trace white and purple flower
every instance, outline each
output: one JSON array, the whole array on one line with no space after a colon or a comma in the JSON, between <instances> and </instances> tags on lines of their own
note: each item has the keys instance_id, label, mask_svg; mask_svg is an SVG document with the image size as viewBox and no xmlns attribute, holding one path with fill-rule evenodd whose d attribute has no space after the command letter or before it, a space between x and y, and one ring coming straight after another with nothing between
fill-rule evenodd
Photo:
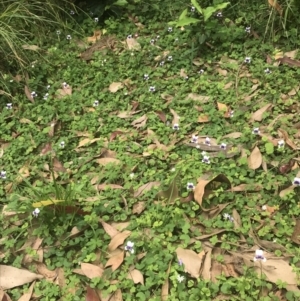
<instances>
[{"instance_id":1,"label":"white and purple flower","mask_svg":"<svg viewBox=\"0 0 300 301\"><path fill-rule=\"evenodd\" d=\"M134 243L130 241L128 241L124 249L127 251L129 251L132 255L134 253L134 249L133 246L134 248Z\"/></svg>"},{"instance_id":2,"label":"white and purple flower","mask_svg":"<svg viewBox=\"0 0 300 301\"><path fill-rule=\"evenodd\" d=\"M188 182L187 185L187 190L190 191L195 189L195 187L193 183L192 182Z\"/></svg>"},{"instance_id":3,"label":"white and purple flower","mask_svg":"<svg viewBox=\"0 0 300 301\"><path fill-rule=\"evenodd\" d=\"M264 257L264 253L263 250L258 249L258 250L255 251L255 257L252 259L255 261L259 261L266 262L267 259Z\"/></svg>"},{"instance_id":4,"label":"white and purple flower","mask_svg":"<svg viewBox=\"0 0 300 301\"><path fill-rule=\"evenodd\" d=\"M40 209L39 208L35 208L35 209L32 213L33 216L37 218L40 212Z\"/></svg>"}]
</instances>

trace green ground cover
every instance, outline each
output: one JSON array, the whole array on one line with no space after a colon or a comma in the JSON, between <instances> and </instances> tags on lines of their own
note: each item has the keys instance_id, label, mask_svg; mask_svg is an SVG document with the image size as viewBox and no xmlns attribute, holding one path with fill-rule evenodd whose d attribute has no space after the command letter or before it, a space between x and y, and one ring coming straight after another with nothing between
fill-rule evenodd
<instances>
[{"instance_id":1,"label":"green ground cover","mask_svg":"<svg viewBox=\"0 0 300 301\"><path fill-rule=\"evenodd\" d=\"M178 2L137 2L120 8L104 18L70 10L71 18L64 26L55 25L41 38L27 40L24 49L28 51L28 61L20 72L2 72L0 157L1 195L0 277L1 300L62 300L203 300L299 300L300 253L299 248L300 179L299 56L298 26L291 8L271 1L256 6L244 1L228 4L204 2L199 7L194 0Z\"/></svg>"}]
</instances>

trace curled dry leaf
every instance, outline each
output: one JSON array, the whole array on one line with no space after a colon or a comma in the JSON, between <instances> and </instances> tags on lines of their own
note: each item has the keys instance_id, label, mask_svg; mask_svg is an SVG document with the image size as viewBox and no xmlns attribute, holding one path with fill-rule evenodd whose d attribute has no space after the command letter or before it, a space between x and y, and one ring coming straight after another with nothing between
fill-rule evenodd
<instances>
[{"instance_id":1,"label":"curled dry leaf","mask_svg":"<svg viewBox=\"0 0 300 301\"><path fill-rule=\"evenodd\" d=\"M185 272L190 273L191 277L198 278L200 277L201 268L203 260L203 258L205 254L203 251L199 254L195 253L193 250L185 249L179 247L179 248L176 249L176 252L178 260L181 260L184 265Z\"/></svg>"},{"instance_id":2,"label":"curled dry leaf","mask_svg":"<svg viewBox=\"0 0 300 301\"><path fill-rule=\"evenodd\" d=\"M172 109L170 109L170 111L173 116L172 125L177 124L179 124L180 116Z\"/></svg>"},{"instance_id":3,"label":"curled dry leaf","mask_svg":"<svg viewBox=\"0 0 300 301\"><path fill-rule=\"evenodd\" d=\"M144 285L144 278L142 274L139 270L135 269L131 271L129 271L127 278L128 279L132 279L135 284L140 283L143 285Z\"/></svg>"},{"instance_id":4,"label":"curled dry leaf","mask_svg":"<svg viewBox=\"0 0 300 301\"><path fill-rule=\"evenodd\" d=\"M117 92L119 89L123 88L123 83L119 82L115 82L111 83L109 87L109 91L113 93Z\"/></svg>"},{"instance_id":5,"label":"curled dry leaf","mask_svg":"<svg viewBox=\"0 0 300 301\"><path fill-rule=\"evenodd\" d=\"M88 145L89 145L97 141L101 140L101 138L86 138L82 140L81 140L78 146L76 147L78 148Z\"/></svg>"},{"instance_id":6,"label":"curled dry leaf","mask_svg":"<svg viewBox=\"0 0 300 301\"><path fill-rule=\"evenodd\" d=\"M130 236L131 232L131 231L126 230L120 233L119 233L113 237L109 245L108 246L109 251L113 251L114 250L122 244L123 244L126 238Z\"/></svg>"},{"instance_id":7,"label":"curled dry leaf","mask_svg":"<svg viewBox=\"0 0 300 301\"><path fill-rule=\"evenodd\" d=\"M234 229L239 229L242 225L240 216L236 209L233 209L232 216L234 220L233 223L234 221Z\"/></svg>"},{"instance_id":8,"label":"curled dry leaf","mask_svg":"<svg viewBox=\"0 0 300 301\"><path fill-rule=\"evenodd\" d=\"M285 130L281 129L278 129L279 135L281 135L285 141L287 145L289 145L293 150L297 150L298 148L298 146L289 138L288 134Z\"/></svg>"},{"instance_id":9,"label":"curled dry leaf","mask_svg":"<svg viewBox=\"0 0 300 301\"><path fill-rule=\"evenodd\" d=\"M252 114L250 118L251 121L261 121L263 118L263 114L273 106L270 102L269 104L266 105L261 108Z\"/></svg>"},{"instance_id":10,"label":"curled dry leaf","mask_svg":"<svg viewBox=\"0 0 300 301\"><path fill-rule=\"evenodd\" d=\"M296 186L294 185L293 185L289 186L289 187L285 189L280 191L279 196L282 198L289 194L290 193L294 190Z\"/></svg>"},{"instance_id":11,"label":"curled dry leaf","mask_svg":"<svg viewBox=\"0 0 300 301\"><path fill-rule=\"evenodd\" d=\"M262 162L262 155L258 147L256 146L253 150L248 158L248 167L251 169L255 170L259 168L261 166Z\"/></svg>"},{"instance_id":12,"label":"curled dry leaf","mask_svg":"<svg viewBox=\"0 0 300 301\"><path fill-rule=\"evenodd\" d=\"M24 88L25 94L28 99L33 103L34 103L34 100L31 94L31 92L27 85L25 85Z\"/></svg>"},{"instance_id":13,"label":"curled dry leaf","mask_svg":"<svg viewBox=\"0 0 300 301\"><path fill-rule=\"evenodd\" d=\"M138 118L131 123L131 125L135 127L136 128L140 128L145 126L148 118L146 114L144 114L144 115Z\"/></svg>"},{"instance_id":14,"label":"curled dry leaf","mask_svg":"<svg viewBox=\"0 0 300 301\"><path fill-rule=\"evenodd\" d=\"M222 182L225 183L231 187L231 184L228 178L225 176L221 174L218 175L213 177L214 178L208 179L204 176L201 178L199 178L196 186L194 192L194 198L198 204L202 207L202 204L203 198L205 194L205 189L208 184L214 181L218 182Z\"/></svg>"},{"instance_id":15,"label":"curled dry leaf","mask_svg":"<svg viewBox=\"0 0 300 301\"><path fill-rule=\"evenodd\" d=\"M203 278L203 279L211 281L212 280L214 280L213 272L212 267L212 248L206 247L205 248L205 256L204 261L202 265L203 266L201 275ZM200 255L203 251L199 254Z\"/></svg>"}]
</instances>

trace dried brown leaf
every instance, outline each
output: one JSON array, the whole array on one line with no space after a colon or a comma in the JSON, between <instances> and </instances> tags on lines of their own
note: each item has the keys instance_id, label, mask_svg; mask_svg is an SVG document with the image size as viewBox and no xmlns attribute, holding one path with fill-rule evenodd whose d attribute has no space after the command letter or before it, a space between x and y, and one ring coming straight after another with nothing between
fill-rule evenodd
<instances>
[{"instance_id":1,"label":"dried brown leaf","mask_svg":"<svg viewBox=\"0 0 300 301\"><path fill-rule=\"evenodd\" d=\"M123 301L122 293L121 289L117 289L111 298L107 299L110 301ZM105 300L102 298L101 297L101 301L105 301L107 300Z\"/></svg>"},{"instance_id":2,"label":"dried brown leaf","mask_svg":"<svg viewBox=\"0 0 300 301\"><path fill-rule=\"evenodd\" d=\"M123 263L124 257L124 251L118 250L119 252L110 258L109 259L106 264L105 267L111 266L113 272Z\"/></svg>"},{"instance_id":3,"label":"dried brown leaf","mask_svg":"<svg viewBox=\"0 0 300 301\"><path fill-rule=\"evenodd\" d=\"M156 113L161 121L164 123L166 123L166 119L167 121L166 116L162 111L156 111Z\"/></svg>"},{"instance_id":4,"label":"dried brown leaf","mask_svg":"<svg viewBox=\"0 0 300 301\"><path fill-rule=\"evenodd\" d=\"M226 104L225 104L218 102L217 101L217 106L219 111L222 111L227 112L229 109Z\"/></svg>"},{"instance_id":5,"label":"dried brown leaf","mask_svg":"<svg viewBox=\"0 0 300 301\"><path fill-rule=\"evenodd\" d=\"M258 147L256 145L255 147L252 151L249 157L248 158L248 166L249 168L254 170L259 168L261 166L262 162L262 155Z\"/></svg>"},{"instance_id":6,"label":"dried brown leaf","mask_svg":"<svg viewBox=\"0 0 300 301\"><path fill-rule=\"evenodd\" d=\"M31 92L27 85L25 85L24 88L25 94L28 99L33 103L34 103L34 100L31 94Z\"/></svg>"},{"instance_id":7,"label":"dried brown leaf","mask_svg":"<svg viewBox=\"0 0 300 301\"><path fill-rule=\"evenodd\" d=\"M63 165L57 158L58 157L54 157L53 160L53 170L56 172L66 172L66 168Z\"/></svg>"},{"instance_id":8,"label":"dried brown leaf","mask_svg":"<svg viewBox=\"0 0 300 301\"><path fill-rule=\"evenodd\" d=\"M281 129L278 129L279 134L282 136L285 141L285 143L291 147L292 149L297 150L298 148L298 146L289 138L288 134L285 130Z\"/></svg>"},{"instance_id":9,"label":"dried brown leaf","mask_svg":"<svg viewBox=\"0 0 300 301\"><path fill-rule=\"evenodd\" d=\"M94 35L90 37L87 38L87 41L90 43L94 43L101 38L102 32L101 34L101 30L95 30L94 33Z\"/></svg>"},{"instance_id":10,"label":"dried brown leaf","mask_svg":"<svg viewBox=\"0 0 300 301\"><path fill-rule=\"evenodd\" d=\"M300 245L300 219L297 219L294 228L291 238L292 241L299 245Z\"/></svg>"},{"instance_id":11,"label":"dried brown leaf","mask_svg":"<svg viewBox=\"0 0 300 301\"><path fill-rule=\"evenodd\" d=\"M35 283L34 281L30 286L28 291L21 296L18 300L19 301L30 301L32 297L33 290ZM3 298L2 300L0 296L0 300L3 301L11 301L11 299L5 298L7 299Z\"/></svg>"},{"instance_id":12,"label":"dried brown leaf","mask_svg":"<svg viewBox=\"0 0 300 301\"><path fill-rule=\"evenodd\" d=\"M187 72L186 74L185 69L181 69L180 72L180 76L184 78L188 77L187 76Z\"/></svg>"},{"instance_id":13,"label":"dried brown leaf","mask_svg":"<svg viewBox=\"0 0 300 301\"><path fill-rule=\"evenodd\" d=\"M109 89L110 92L115 93L120 89L123 88L123 83L119 82L114 82L110 84Z\"/></svg>"},{"instance_id":14,"label":"dried brown leaf","mask_svg":"<svg viewBox=\"0 0 300 301\"><path fill-rule=\"evenodd\" d=\"M124 189L124 187L120 185L116 184L101 184L97 185L94 185L95 188L99 191L100 191L104 190L108 188L113 189Z\"/></svg>"},{"instance_id":15,"label":"dried brown leaf","mask_svg":"<svg viewBox=\"0 0 300 301\"><path fill-rule=\"evenodd\" d=\"M142 195L153 188L154 187L159 187L161 184L161 182L157 181L152 181L154 182L150 182L143 185L139 187L137 191L134 193L134 197L138 197Z\"/></svg>"},{"instance_id":16,"label":"dried brown leaf","mask_svg":"<svg viewBox=\"0 0 300 301\"><path fill-rule=\"evenodd\" d=\"M275 9L280 15L281 16L282 16L283 10L279 3L278 4L278 0L268 0L269 5Z\"/></svg>"},{"instance_id":17,"label":"dried brown leaf","mask_svg":"<svg viewBox=\"0 0 300 301\"><path fill-rule=\"evenodd\" d=\"M235 132L228 134L222 137L225 138L235 138L233 139L239 138L243 135L242 134L241 132Z\"/></svg>"},{"instance_id":18,"label":"dried brown leaf","mask_svg":"<svg viewBox=\"0 0 300 301\"><path fill-rule=\"evenodd\" d=\"M81 269L85 276L89 278L90 279L92 279L96 277L102 277L104 270L100 267L96 265L88 263L81 263Z\"/></svg>"},{"instance_id":19,"label":"dried brown leaf","mask_svg":"<svg viewBox=\"0 0 300 301\"><path fill-rule=\"evenodd\" d=\"M102 220L101 219L101 223L106 233L112 238L118 234L119 234L121 233L112 226Z\"/></svg>"},{"instance_id":20,"label":"dried brown leaf","mask_svg":"<svg viewBox=\"0 0 300 301\"><path fill-rule=\"evenodd\" d=\"M185 272L190 273L191 277L198 278L200 277L201 268L203 260L205 254L203 250L200 254L195 253L193 250L185 249L179 247L176 250L177 257L184 265Z\"/></svg>"},{"instance_id":21,"label":"dried brown leaf","mask_svg":"<svg viewBox=\"0 0 300 301\"><path fill-rule=\"evenodd\" d=\"M97 163L101 165L105 165L104 166L108 164L119 164L122 162L118 159L112 158L107 157L109 158L101 158L96 160Z\"/></svg>"},{"instance_id":22,"label":"dried brown leaf","mask_svg":"<svg viewBox=\"0 0 300 301\"><path fill-rule=\"evenodd\" d=\"M263 186L259 184L240 184L240 185L233 187L229 190L237 192L246 191L259 191L263 189Z\"/></svg>"},{"instance_id":23,"label":"dried brown leaf","mask_svg":"<svg viewBox=\"0 0 300 301\"><path fill-rule=\"evenodd\" d=\"M113 237L109 245L108 246L109 251L113 251L117 248L122 244L123 244L126 238L130 236L131 232L131 231L126 230L120 233L119 233Z\"/></svg>"},{"instance_id":24,"label":"dried brown leaf","mask_svg":"<svg viewBox=\"0 0 300 301\"><path fill-rule=\"evenodd\" d=\"M289 186L289 187L285 189L280 191L279 196L282 198L286 196L286 195L290 193L295 189L295 185L293 185Z\"/></svg>"},{"instance_id":25,"label":"dried brown leaf","mask_svg":"<svg viewBox=\"0 0 300 301\"><path fill-rule=\"evenodd\" d=\"M223 89L227 90L228 89L235 83L233 82L228 82L228 83L224 85Z\"/></svg>"},{"instance_id":26,"label":"dried brown leaf","mask_svg":"<svg viewBox=\"0 0 300 301\"><path fill-rule=\"evenodd\" d=\"M179 124L180 116L172 109L170 109L170 111L173 116L172 125L177 124Z\"/></svg>"},{"instance_id":27,"label":"dried brown leaf","mask_svg":"<svg viewBox=\"0 0 300 301\"><path fill-rule=\"evenodd\" d=\"M200 123L206 123L210 121L210 119L208 115L202 114L198 117L197 121Z\"/></svg>"},{"instance_id":28,"label":"dried brown leaf","mask_svg":"<svg viewBox=\"0 0 300 301\"><path fill-rule=\"evenodd\" d=\"M138 51L141 50L141 46L136 39L131 37L132 38L127 38L126 41L127 45L129 50L134 50Z\"/></svg>"},{"instance_id":29,"label":"dried brown leaf","mask_svg":"<svg viewBox=\"0 0 300 301\"><path fill-rule=\"evenodd\" d=\"M273 106L270 102L269 104L266 105L261 108L252 114L250 118L251 121L261 121L263 118L263 114Z\"/></svg>"},{"instance_id":30,"label":"dried brown leaf","mask_svg":"<svg viewBox=\"0 0 300 301\"><path fill-rule=\"evenodd\" d=\"M36 268L38 273L42 275L47 279L54 279L57 275L57 270L53 270L53 271L48 269L44 263L38 262L40 263L36 263Z\"/></svg>"},{"instance_id":31,"label":"dried brown leaf","mask_svg":"<svg viewBox=\"0 0 300 301\"><path fill-rule=\"evenodd\" d=\"M144 210L146 207L146 203L143 201L142 201L135 203L133 206L133 208L132 213L135 214L141 214Z\"/></svg>"},{"instance_id":32,"label":"dried brown leaf","mask_svg":"<svg viewBox=\"0 0 300 301\"><path fill-rule=\"evenodd\" d=\"M94 289L89 286L87 286L86 289L87 293L86 291L86 301L101 301L100 298L97 293L95 289Z\"/></svg>"},{"instance_id":33,"label":"dried brown leaf","mask_svg":"<svg viewBox=\"0 0 300 301\"><path fill-rule=\"evenodd\" d=\"M171 263L173 262L170 262L168 268L168 269L166 273L166 278L161 290L161 299L162 301L166 301L168 300L169 292L169 275L171 267Z\"/></svg>"},{"instance_id":34,"label":"dried brown leaf","mask_svg":"<svg viewBox=\"0 0 300 301\"><path fill-rule=\"evenodd\" d=\"M2 289L5 290L9 289L29 283L37 279L41 279L44 277L41 275L39 275L31 272L24 269L19 269L11 266L1 265L0 266L0 284Z\"/></svg>"},{"instance_id":35,"label":"dried brown leaf","mask_svg":"<svg viewBox=\"0 0 300 301\"><path fill-rule=\"evenodd\" d=\"M187 95L186 100L189 100L190 99L195 101L199 101L203 103L207 103L210 99L210 96L205 96L194 93L191 93Z\"/></svg>"},{"instance_id":36,"label":"dried brown leaf","mask_svg":"<svg viewBox=\"0 0 300 301\"><path fill-rule=\"evenodd\" d=\"M289 58L285 56L286 57L280 58L278 60L281 64L285 64L292 67L300 67L300 61Z\"/></svg>"},{"instance_id":37,"label":"dried brown leaf","mask_svg":"<svg viewBox=\"0 0 300 301\"><path fill-rule=\"evenodd\" d=\"M216 69L219 74L219 75L226 76L227 76L228 73L227 70L219 68Z\"/></svg>"},{"instance_id":38,"label":"dried brown leaf","mask_svg":"<svg viewBox=\"0 0 300 301\"><path fill-rule=\"evenodd\" d=\"M81 140L77 147L78 148L88 145L89 145L97 141L101 140L101 138L86 138L82 140Z\"/></svg>"},{"instance_id":39,"label":"dried brown leaf","mask_svg":"<svg viewBox=\"0 0 300 301\"><path fill-rule=\"evenodd\" d=\"M144 115L138 118L131 123L131 125L135 127L136 128L140 128L145 126L148 118L146 114L144 114Z\"/></svg>"},{"instance_id":40,"label":"dried brown leaf","mask_svg":"<svg viewBox=\"0 0 300 301\"><path fill-rule=\"evenodd\" d=\"M140 283L143 285L144 285L144 279L143 275L139 270L135 269L131 271L129 271L127 278L128 279L132 279L135 284Z\"/></svg>"}]
</instances>

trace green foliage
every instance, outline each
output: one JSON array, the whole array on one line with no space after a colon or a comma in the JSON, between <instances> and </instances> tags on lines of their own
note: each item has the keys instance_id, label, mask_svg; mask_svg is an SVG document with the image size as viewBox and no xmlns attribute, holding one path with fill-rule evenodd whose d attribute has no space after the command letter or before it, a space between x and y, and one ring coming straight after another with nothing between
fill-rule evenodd
<instances>
[{"instance_id":1,"label":"green foliage","mask_svg":"<svg viewBox=\"0 0 300 301\"><path fill-rule=\"evenodd\" d=\"M294 169L283 175L279 171L280 166L298 154L287 145L280 149L275 145L282 128L291 140L298 133L294 126L298 122L296 97L299 74L298 68L285 65L277 67L265 60L265 53L272 58L276 50L272 44L265 44L245 33L245 26L254 22L255 17L242 8L254 9L246 0L226 7L220 19L212 17L226 4L202 2L201 7L193 0L197 13L191 14L188 0L183 7L182 2L135 1L140 5L134 9L134 1L128 1L134 13L129 22L127 16L111 16L105 20L104 30L91 18L80 12L76 16L80 22L80 30L72 20L67 28L61 27L61 36L56 35L55 25L38 44L44 52L44 59L34 52L25 68L28 74L27 87L38 94L31 103L24 94L24 82L18 82L7 72L2 80L13 100L11 110L5 108L7 98L1 95L1 168L8 173L0 179L1 210L5 206L1 219L0 255L3 264L32 269L33 265L24 266L25 255L34 261L39 259L39 252L32 245L25 247L30 239L42 238L43 262L49 270L62 269L66 280L64 288L44 280L37 280L34 289L35 296L41 300L86 300L86 285L107 295L121 290L123 300L161 300L162 286L169 280L169 300L212 300L226 296L234 300L276 300L275 292L281 288L287 300L297 300L297 294L285 290L285 279L274 283L254 271L253 254L250 268L238 260L238 277L218 275L214 281L192 277L178 261L176 250L180 247L208 256L210 246L214 247L210 260L225 267L231 253L247 254L246 250L265 241L275 244L275 250L264 246L274 257L288 255L295 274L299 275L300 250L290 239L296 226L292 220L300 214L299 187L290 185L298 171ZM226 157L222 152L210 158L210 164L206 164L199 148L187 146L193 135L214 138L217 144L226 143L237 149L241 145L241 153L234 157ZM113 45L102 45L88 62L81 59L81 28L91 36L95 30L101 30L103 41L107 36L117 42ZM83 264L91 264L104 269L102 277L87 277L78 272ZM264 164L255 169L249 167L249 157L255 147L259 148ZM215 179L218 174L220 178L206 184L202 200L199 186L194 192L187 189L187 183L197 184L200 180ZM112 252L110 245L116 231L130 234ZM115 270L106 263L116 252L124 253L123 261ZM6 290L13 300L19 300L29 285ZM140 50L128 49L127 43L138 30ZM133 267L142 273L144 283L134 283L131 277ZM184 30L175 27L168 30L167 20L178 17ZM33 204L49 200L49 206L42 203L38 217L32 216ZM60 98L63 82L71 86L73 92ZM270 110L253 119L253 114L270 102ZM174 110L179 116L179 130L173 130ZM110 84L122 82L117 92L110 92ZM259 33L264 32L265 20L255 24ZM125 250L128 240L134 242L134 253ZM285 36L276 45L286 52ZM226 110L217 108L220 104L235 112L229 117ZM202 113L208 116L208 123L198 122ZM239 214L235 223L223 216ZM114 7L115 2L109 2L99 13ZM281 198L280 192L292 186L291 191ZM253 135L253 127L260 127L261 135ZM28 37L26 43L36 43L35 37ZM72 29L72 39L68 41L64 38ZM110 163L98 163L103 159L115 159ZM251 57L251 64L244 63L246 55ZM264 204L274 212L262 211ZM278 245L286 247L286 251L277 249ZM253 13L260 14L257 6ZM263 72L268 66L270 74ZM156 91L148 91L151 85Z\"/></svg>"},{"instance_id":2,"label":"green foliage","mask_svg":"<svg viewBox=\"0 0 300 301\"><path fill-rule=\"evenodd\" d=\"M198 13L203 17L203 22L205 23L213 14L227 7L230 3L228 2L220 4L214 5L216 6L211 6L204 8L202 8L196 0L192 0L191 2L193 6L197 9ZM178 21L176 22L169 22L170 25L175 25L179 27L188 25L201 22L202 20L200 19L192 18L187 16L188 11L189 10L185 9L180 16Z\"/></svg>"}]
</instances>

